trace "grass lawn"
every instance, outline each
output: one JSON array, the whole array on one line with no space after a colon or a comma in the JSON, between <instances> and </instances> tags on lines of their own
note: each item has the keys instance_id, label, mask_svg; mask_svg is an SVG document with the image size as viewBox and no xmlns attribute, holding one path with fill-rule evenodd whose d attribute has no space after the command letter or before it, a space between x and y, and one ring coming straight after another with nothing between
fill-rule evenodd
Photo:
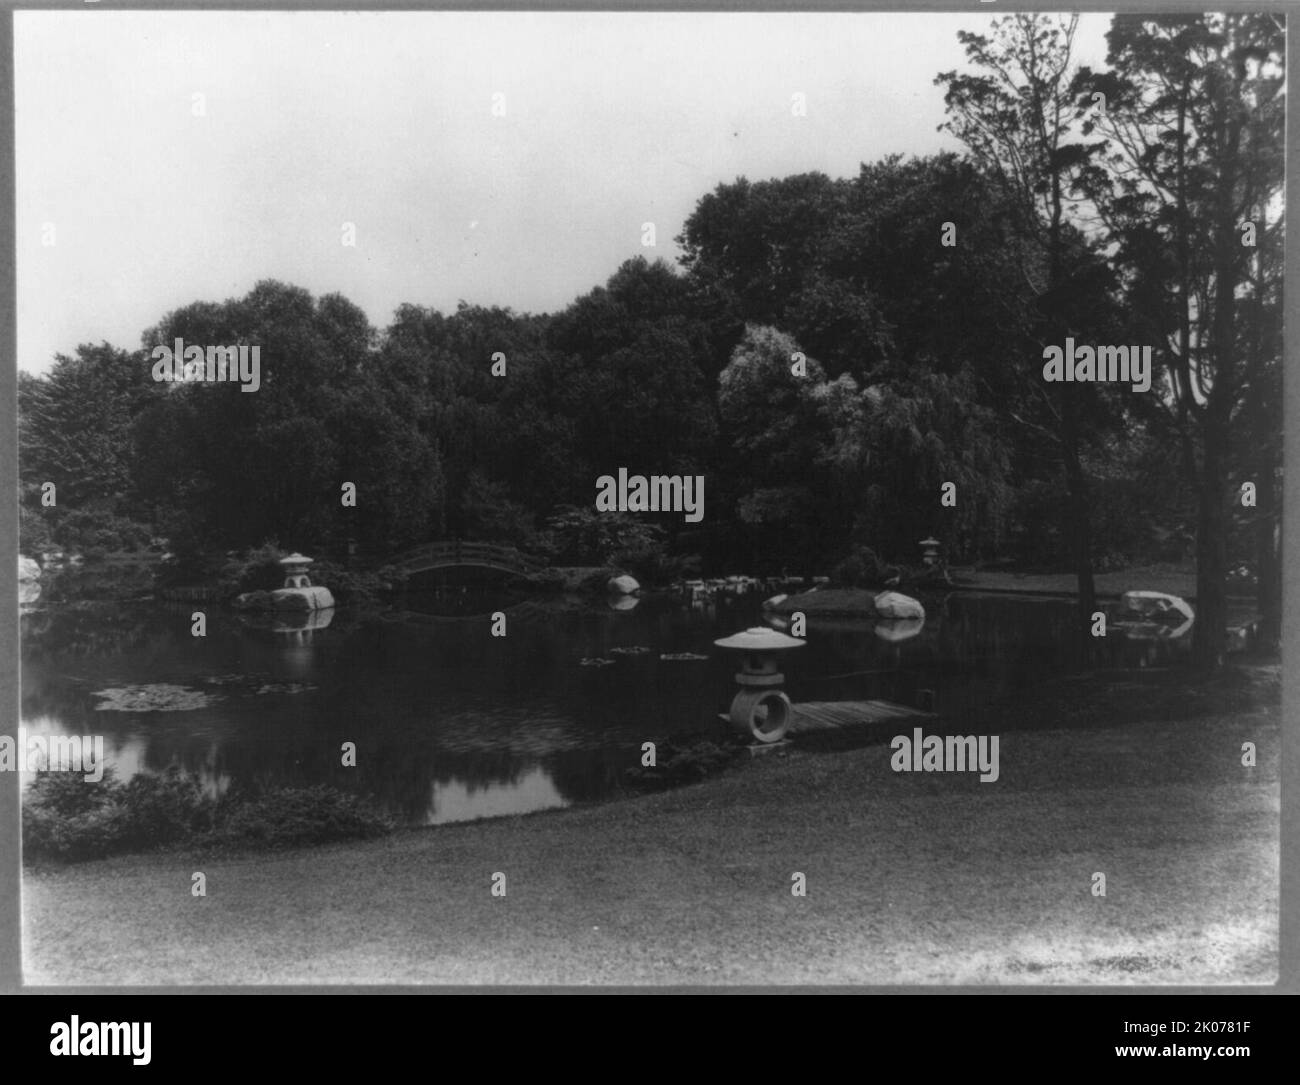
<instances>
[{"instance_id":1,"label":"grass lawn","mask_svg":"<svg viewBox=\"0 0 1300 1085\"><path fill-rule=\"evenodd\" d=\"M1276 980L1279 818L1277 673L1275 669L1238 672L1197 688L1158 674L1063 680L975 718L938 725L960 733L1000 733L1000 780L982 785L973 774L893 773L887 743L831 753L795 748L751 759L702 784L637 799L515 818L400 832L384 840L231 858L171 851L26 872L24 885L26 982L38 984L374 983L463 984L1026 984L1259 984ZM191 897L191 873L207 876L207 897ZM1241 766L1243 741L1259 750L1255 768ZM493 872L506 874L506 897L490 895ZM807 897L790 894L794 872L806 874ZM1106 897L1092 895L1094 871L1106 874Z\"/></svg>"}]
</instances>

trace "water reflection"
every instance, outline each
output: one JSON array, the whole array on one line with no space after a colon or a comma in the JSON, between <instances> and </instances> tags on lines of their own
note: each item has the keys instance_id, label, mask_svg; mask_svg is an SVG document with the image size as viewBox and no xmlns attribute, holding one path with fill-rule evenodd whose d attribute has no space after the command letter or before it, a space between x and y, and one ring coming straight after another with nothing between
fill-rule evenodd
<instances>
[{"instance_id":1,"label":"water reflection","mask_svg":"<svg viewBox=\"0 0 1300 1085\"><path fill-rule=\"evenodd\" d=\"M691 732L716 736L733 691L732 664L711 642L760 621L757 598L723 597L686 606L644 597L631 610L575 599L455 593L406 599L404 611L363 619L343 609L272 619L209 610L207 637L191 637L189 606L130 608L104 615L40 610L22 617L22 722L53 733L105 735L106 754L123 778L176 766L197 774L214 796L235 785L305 786L325 783L369 797L403 823L419 825L542 809L598 799L618 790L624 769L638 763L642 741ZM949 711L994 697L1072 665L1079 650L1072 603L954 594L924 598L927 620L813 620L808 631L809 648L784 667L792 700L887 699L914 705L933 694L938 710ZM206 692L188 711L100 711L105 689L163 684ZM492 637L490 615L498 609L508 613L508 637ZM356 767L341 765L344 742L356 743ZM580 666L588 657L614 661L605 667Z\"/></svg>"},{"instance_id":2,"label":"water reflection","mask_svg":"<svg viewBox=\"0 0 1300 1085\"><path fill-rule=\"evenodd\" d=\"M485 786L477 786L459 779L444 783L435 783L430 798L426 823L433 824L442 821L457 821L514 814L522 809L535 810L561 807L569 805L548 773L540 767L535 767L527 772L513 778L508 785L491 783Z\"/></svg>"},{"instance_id":3,"label":"water reflection","mask_svg":"<svg viewBox=\"0 0 1300 1085\"><path fill-rule=\"evenodd\" d=\"M887 643L897 644L913 638L920 634L924 627L925 621L924 617L883 620L874 623L873 630L876 636Z\"/></svg>"}]
</instances>

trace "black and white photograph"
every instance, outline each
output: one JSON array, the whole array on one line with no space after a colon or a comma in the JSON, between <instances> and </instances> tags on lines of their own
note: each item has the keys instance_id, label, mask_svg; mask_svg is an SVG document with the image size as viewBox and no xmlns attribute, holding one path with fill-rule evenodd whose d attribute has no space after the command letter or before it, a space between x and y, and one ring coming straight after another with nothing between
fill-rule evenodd
<instances>
[{"instance_id":1,"label":"black and white photograph","mask_svg":"<svg viewBox=\"0 0 1300 1085\"><path fill-rule=\"evenodd\" d=\"M16 778L23 988L710 988L1142 989L1271 987L1281 979L1286 10L1263 5L1206 12L1017 10L976 1L947 11L112 10L107 3L12 13L18 579L15 714L0 727L0 774ZM75 1055L76 1019L46 1043Z\"/></svg>"}]
</instances>

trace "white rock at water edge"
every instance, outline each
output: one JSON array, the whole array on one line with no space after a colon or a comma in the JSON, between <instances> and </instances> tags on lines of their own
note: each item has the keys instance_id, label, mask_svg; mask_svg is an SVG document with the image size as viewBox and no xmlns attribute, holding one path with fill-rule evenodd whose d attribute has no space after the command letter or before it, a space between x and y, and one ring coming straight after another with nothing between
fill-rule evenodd
<instances>
[{"instance_id":1,"label":"white rock at water edge","mask_svg":"<svg viewBox=\"0 0 1300 1085\"><path fill-rule=\"evenodd\" d=\"M40 565L34 559L19 554L18 561L18 591L20 607L31 606L39 600L42 591L41 578L42 570Z\"/></svg>"},{"instance_id":2,"label":"white rock at water edge","mask_svg":"<svg viewBox=\"0 0 1300 1085\"><path fill-rule=\"evenodd\" d=\"M607 586L610 591L626 595L633 594L640 591L640 585L631 575L624 575L612 577L608 582Z\"/></svg>"},{"instance_id":3,"label":"white rock at water edge","mask_svg":"<svg viewBox=\"0 0 1300 1085\"><path fill-rule=\"evenodd\" d=\"M897 592L887 591L875 597L874 604L877 612L881 617L890 618L925 618L925 612L921 603L917 600Z\"/></svg>"}]
</instances>

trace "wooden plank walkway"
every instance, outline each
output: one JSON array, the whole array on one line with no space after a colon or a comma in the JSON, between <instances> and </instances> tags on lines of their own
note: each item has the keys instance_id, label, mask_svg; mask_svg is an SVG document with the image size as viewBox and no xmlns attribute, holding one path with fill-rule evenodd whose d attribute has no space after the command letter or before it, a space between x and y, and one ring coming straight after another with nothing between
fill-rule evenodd
<instances>
[{"instance_id":1,"label":"wooden plank walkway","mask_svg":"<svg viewBox=\"0 0 1300 1085\"><path fill-rule=\"evenodd\" d=\"M792 703L793 710L786 734L792 736L820 733L843 732L850 729L898 721L914 725L921 721L936 718L934 713L883 700L820 702ZM731 723L728 713L719 713L718 718L725 723Z\"/></svg>"},{"instance_id":2,"label":"wooden plank walkway","mask_svg":"<svg viewBox=\"0 0 1300 1085\"><path fill-rule=\"evenodd\" d=\"M792 704L794 710L787 734L794 735L835 730L892 721L919 721L933 718L935 714L884 700L862 701L806 702Z\"/></svg>"}]
</instances>

